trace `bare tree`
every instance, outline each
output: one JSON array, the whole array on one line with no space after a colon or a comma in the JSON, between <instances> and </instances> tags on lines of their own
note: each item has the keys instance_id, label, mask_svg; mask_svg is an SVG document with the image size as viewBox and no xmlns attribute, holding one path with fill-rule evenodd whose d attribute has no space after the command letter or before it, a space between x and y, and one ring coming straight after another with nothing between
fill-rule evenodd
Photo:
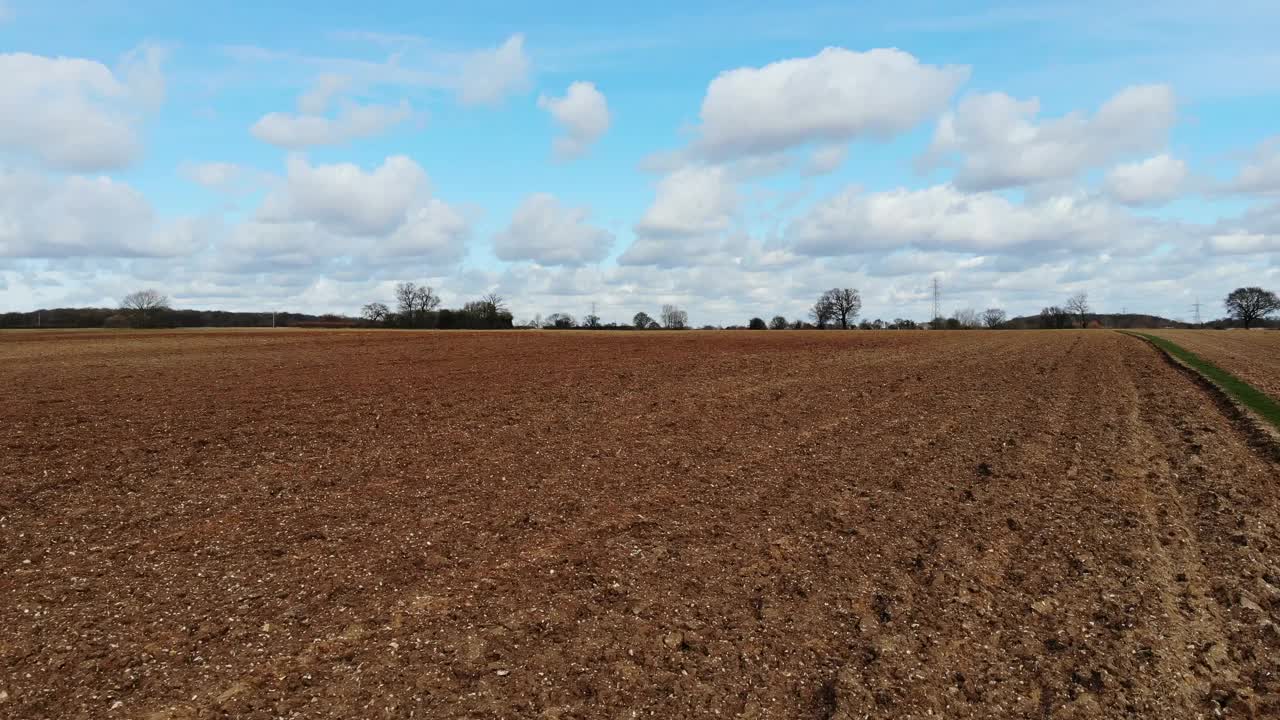
<instances>
[{"instance_id":1,"label":"bare tree","mask_svg":"<svg viewBox=\"0 0 1280 720\"><path fill-rule=\"evenodd\" d=\"M783 316L779 315L772 318L769 325L770 329L775 330L780 330L787 329L788 325L788 320Z\"/></svg>"},{"instance_id":2,"label":"bare tree","mask_svg":"<svg viewBox=\"0 0 1280 720\"><path fill-rule=\"evenodd\" d=\"M636 313L632 320L632 324L635 329L640 330L649 329L655 324L651 317L642 311Z\"/></svg>"},{"instance_id":3,"label":"bare tree","mask_svg":"<svg viewBox=\"0 0 1280 720\"><path fill-rule=\"evenodd\" d=\"M1070 314L1076 316L1079 320L1081 329L1087 327L1087 319L1090 309L1087 293L1081 292L1070 297L1067 302L1066 307L1066 311Z\"/></svg>"},{"instance_id":4,"label":"bare tree","mask_svg":"<svg viewBox=\"0 0 1280 720\"><path fill-rule=\"evenodd\" d=\"M477 301L472 302L467 305L481 316L485 322L492 326L496 326L501 315L507 311L504 298L494 292L490 292Z\"/></svg>"},{"instance_id":5,"label":"bare tree","mask_svg":"<svg viewBox=\"0 0 1280 720\"><path fill-rule=\"evenodd\" d=\"M385 321L390 314L389 308L384 304L380 302L373 302L363 306L361 312L361 317L365 320L371 323L381 323Z\"/></svg>"},{"instance_id":6,"label":"bare tree","mask_svg":"<svg viewBox=\"0 0 1280 720\"><path fill-rule=\"evenodd\" d=\"M859 292L855 289L849 288L833 288L824 294L833 313L832 320L838 319L842 329L848 329L851 322L855 321L861 307L861 300Z\"/></svg>"},{"instance_id":7,"label":"bare tree","mask_svg":"<svg viewBox=\"0 0 1280 720\"><path fill-rule=\"evenodd\" d=\"M982 313L982 320L985 327L994 329L1002 325L1007 320L1007 315L1004 310L997 308L989 308Z\"/></svg>"},{"instance_id":8,"label":"bare tree","mask_svg":"<svg viewBox=\"0 0 1280 720\"><path fill-rule=\"evenodd\" d=\"M404 325L414 326L417 307L418 289L415 283L409 282L401 282L396 285L394 292L397 304L397 311Z\"/></svg>"},{"instance_id":9,"label":"bare tree","mask_svg":"<svg viewBox=\"0 0 1280 720\"><path fill-rule=\"evenodd\" d=\"M411 327L426 327L427 314L439 307L441 300L432 287L425 285L418 285L412 282L402 282L397 284L394 290L397 306L397 311L404 325Z\"/></svg>"},{"instance_id":10,"label":"bare tree","mask_svg":"<svg viewBox=\"0 0 1280 720\"><path fill-rule=\"evenodd\" d=\"M153 322L156 315L161 312L169 309L169 299L161 293L153 289L146 289L130 293L121 300L121 310L130 316L131 320L135 327L147 327Z\"/></svg>"},{"instance_id":11,"label":"bare tree","mask_svg":"<svg viewBox=\"0 0 1280 720\"><path fill-rule=\"evenodd\" d=\"M1056 306L1044 307L1040 312L1040 324L1043 329L1061 329L1069 327L1071 315L1067 309Z\"/></svg>"},{"instance_id":12,"label":"bare tree","mask_svg":"<svg viewBox=\"0 0 1280 720\"><path fill-rule=\"evenodd\" d=\"M688 326L688 317L687 312L672 304L667 304L662 307L660 315L662 320L662 325L667 329L686 329Z\"/></svg>"},{"instance_id":13,"label":"bare tree","mask_svg":"<svg viewBox=\"0 0 1280 720\"><path fill-rule=\"evenodd\" d=\"M810 315L813 319L815 324L818 329L824 329L835 318L835 310L828 293L823 293L810 310Z\"/></svg>"},{"instance_id":14,"label":"bare tree","mask_svg":"<svg viewBox=\"0 0 1280 720\"><path fill-rule=\"evenodd\" d=\"M434 291L432 287L424 285L419 285L414 293L413 300L414 309L421 319L425 319L425 314L434 310L441 304L441 299Z\"/></svg>"},{"instance_id":15,"label":"bare tree","mask_svg":"<svg viewBox=\"0 0 1280 720\"><path fill-rule=\"evenodd\" d=\"M563 329L571 329L576 326L576 322L572 315L565 313L553 313L547 317L545 322L544 327L548 328Z\"/></svg>"},{"instance_id":16,"label":"bare tree","mask_svg":"<svg viewBox=\"0 0 1280 720\"><path fill-rule=\"evenodd\" d=\"M978 312L971 308L957 309L953 314L953 318L959 327L965 329L971 329L979 327L981 321Z\"/></svg>"},{"instance_id":17,"label":"bare tree","mask_svg":"<svg viewBox=\"0 0 1280 720\"><path fill-rule=\"evenodd\" d=\"M1247 330L1254 322L1264 319L1271 314L1280 311L1280 300L1275 293L1258 287L1247 287L1234 290L1226 297L1224 304L1229 315L1243 324Z\"/></svg>"}]
</instances>

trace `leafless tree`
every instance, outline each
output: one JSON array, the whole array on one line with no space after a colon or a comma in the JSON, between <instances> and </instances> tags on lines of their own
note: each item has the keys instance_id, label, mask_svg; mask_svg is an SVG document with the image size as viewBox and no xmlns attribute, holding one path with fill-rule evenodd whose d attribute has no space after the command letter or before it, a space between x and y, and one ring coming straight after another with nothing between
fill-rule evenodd
<instances>
[{"instance_id":1,"label":"leafless tree","mask_svg":"<svg viewBox=\"0 0 1280 720\"><path fill-rule=\"evenodd\" d=\"M1069 297L1065 308L1069 314L1076 316L1079 320L1081 329L1087 326L1087 319L1090 309L1087 293L1081 292Z\"/></svg>"},{"instance_id":2,"label":"leafless tree","mask_svg":"<svg viewBox=\"0 0 1280 720\"><path fill-rule=\"evenodd\" d=\"M412 282L400 282L394 289L397 305L397 311L401 318L403 324L412 327L426 327L427 314L436 309L441 303L440 297L435 293L432 287L425 285L418 285Z\"/></svg>"},{"instance_id":3,"label":"leafless tree","mask_svg":"<svg viewBox=\"0 0 1280 720\"><path fill-rule=\"evenodd\" d=\"M1003 324L1007 318L1007 314L1004 310L997 308L989 308L982 313L982 321L987 328L996 328Z\"/></svg>"},{"instance_id":4,"label":"leafless tree","mask_svg":"<svg viewBox=\"0 0 1280 720\"><path fill-rule=\"evenodd\" d=\"M1235 289L1226 298L1224 303L1229 315L1242 323L1247 330L1253 322L1265 318L1271 314L1280 310L1280 300L1275 293L1258 287L1248 287Z\"/></svg>"},{"instance_id":5,"label":"leafless tree","mask_svg":"<svg viewBox=\"0 0 1280 720\"><path fill-rule=\"evenodd\" d=\"M413 325L417 306L418 288L414 282L401 282L396 285L394 292L397 304L397 310L403 322L411 326Z\"/></svg>"},{"instance_id":6,"label":"leafless tree","mask_svg":"<svg viewBox=\"0 0 1280 720\"><path fill-rule=\"evenodd\" d=\"M635 329L640 330L649 329L656 324L650 316L642 311L636 313L632 320L632 324Z\"/></svg>"},{"instance_id":7,"label":"leafless tree","mask_svg":"<svg viewBox=\"0 0 1280 720\"><path fill-rule=\"evenodd\" d=\"M565 329L571 329L576 326L576 322L572 315L565 313L553 313L546 318L544 325L545 328Z\"/></svg>"},{"instance_id":8,"label":"leafless tree","mask_svg":"<svg viewBox=\"0 0 1280 720\"><path fill-rule=\"evenodd\" d=\"M769 325L770 329L775 330L780 330L787 329L788 325L788 320L783 316L779 315L772 318Z\"/></svg>"},{"instance_id":9,"label":"leafless tree","mask_svg":"<svg viewBox=\"0 0 1280 720\"><path fill-rule=\"evenodd\" d=\"M161 293L153 289L146 289L130 293L121 300L121 310L129 315L135 327L147 327L153 322L156 315L161 312L169 309L169 299Z\"/></svg>"},{"instance_id":10,"label":"leafless tree","mask_svg":"<svg viewBox=\"0 0 1280 720\"><path fill-rule=\"evenodd\" d=\"M1069 328L1071 315L1069 311L1065 308L1054 306L1044 307L1040 312L1040 324L1042 328L1049 329L1060 329Z\"/></svg>"},{"instance_id":11,"label":"leafless tree","mask_svg":"<svg viewBox=\"0 0 1280 720\"><path fill-rule=\"evenodd\" d=\"M666 329L686 329L688 326L688 316L687 312L672 304L667 304L662 307L661 313L662 323Z\"/></svg>"},{"instance_id":12,"label":"leafless tree","mask_svg":"<svg viewBox=\"0 0 1280 720\"><path fill-rule=\"evenodd\" d=\"M436 309L440 305L441 301L440 297L435 293L432 287L424 285L419 285L414 293L413 302L415 311L422 316Z\"/></svg>"},{"instance_id":13,"label":"leafless tree","mask_svg":"<svg viewBox=\"0 0 1280 720\"><path fill-rule=\"evenodd\" d=\"M827 325L835 318L835 310L828 293L823 293L815 303L810 311L810 315L813 319L815 324L818 329L825 329Z\"/></svg>"},{"instance_id":14,"label":"leafless tree","mask_svg":"<svg viewBox=\"0 0 1280 720\"><path fill-rule=\"evenodd\" d=\"M957 309L953 314L953 318L959 327L965 329L971 329L979 327L981 322L978 312L971 308Z\"/></svg>"},{"instance_id":15,"label":"leafless tree","mask_svg":"<svg viewBox=\"0 0 1280 720\"><path fill-rule=\"evenodd\" d=\"M833 288L824 294L832 314L830 320L838 319L842 329L848 329L851 322L855 321L861 307L861 300L859 292L855 289L849 288Z\"/></svg>"},{"instance_id":16,"label":"leafless tree","mask_svg":"<svg viewBox=\"0 0 1280 720\"><path fill-rule=\"evenodd\" d=\"M371 323L381 323L385 321L390 314L389 308L384 304L380 302L373 302L363 306L361 312L361 317L365 320Z\"/></svg>"}]
</instances>

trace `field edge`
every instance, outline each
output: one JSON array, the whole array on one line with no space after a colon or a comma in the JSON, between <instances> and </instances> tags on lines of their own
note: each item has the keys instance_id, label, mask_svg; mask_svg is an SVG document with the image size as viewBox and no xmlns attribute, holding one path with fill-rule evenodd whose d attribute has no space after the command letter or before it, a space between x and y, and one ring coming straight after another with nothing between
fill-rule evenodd
<instances>
[{"instance_id":1,"label":"field edge","mask_svg":"<svg viewBox=\"0 0 1280 720\"><path fill-rule=\"evenodd\" d=\"M1117 331L1123 334L1138 338L1151 344L1173 365L1209 391L1219 402L1227 413L1242 429L1254 444L1276 461L1280 461L1280 402L1226 370L1167 339L1137 331Z\"/></svg>"}]
</instances>

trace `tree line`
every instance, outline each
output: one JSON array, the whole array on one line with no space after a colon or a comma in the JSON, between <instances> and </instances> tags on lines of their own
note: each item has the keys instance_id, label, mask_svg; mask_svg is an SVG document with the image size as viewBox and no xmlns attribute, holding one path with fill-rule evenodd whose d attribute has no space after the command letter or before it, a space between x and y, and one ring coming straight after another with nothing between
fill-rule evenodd
<instances>
[{"instance_id":1,"label":"tree line","mask_svg":"<svg viewBox=\"0 0 1280 720\"><path fill-rule=\"evenodd\" d=\"M166 307L151 308L144 312L118 307L103 308L97 307L50 308L32 311L0 313L0 328L19 329L160 328L234 327L239 328L269 328L273 326L273 313L170 308ZM352 318L331 314L313 314L293 312L282 312L274 314L274 323L279 326L333 326L354 325Z\"/></svg>"},{"instance_id":2,"label":"tree line","mask_svg":"<svg viewBox=\"0 0 1280 720\"><path fill-rule=\"evenodd\" d=\"M509 329L513 327L513 316L502 297L495 293L490 293L477 300L467 302L459 309L440 308L441 299L432 286L416 284L412 282L401 282L394 287L395 309L381 302L372 302L362 307L360 318L366 326L417 329Z\"/></svg>"},{"instance_id":3,"label":"tree line","mask_svg":"<svg viewBox=\"0 0 1280 720\"><path fill-rule=\"evenodd\" d=\"M117 308L58 308L33 311L0 313L0 328L69 328L124 327L142 328L299 326L304 327L376 327L430 329L509 329L517 326L503 297L491 292L456 309L441 308L441 298L432 286L403 281L394 287L394 307L377 301L364 305L358 318L329 314L285 313L174 309L165 295L151 288L127 294ZM905 318L857 320L863 304L858 289L835 287L822 293L803 320L777 315L767 322L761 317L751 317L745 326L731 325L723 329L890 329L1055 329L1101 327L1149 327L1168 324L1195 327L1148 315L1094 313L1086 293L1073 294L1063 305L1046 306L1036 317L1009 319L1001 308L956 310L950 317L938 317L924 324ZM674 304L665 304L656 319L644 312L635 313L630 324L605 322L592 311L580 321L568 313L556 312L544 318L540 314L518 327L549 329L657 329L680 330L692 328L687 312ZM1280 296L1257 286L1234 289L1224 300L1227 317L1202 323L1200 327L1250 327L1276 324L1268 319L1280 311ZM703 329L721 329L707 324Z\"/></svg>"}]
</instances>

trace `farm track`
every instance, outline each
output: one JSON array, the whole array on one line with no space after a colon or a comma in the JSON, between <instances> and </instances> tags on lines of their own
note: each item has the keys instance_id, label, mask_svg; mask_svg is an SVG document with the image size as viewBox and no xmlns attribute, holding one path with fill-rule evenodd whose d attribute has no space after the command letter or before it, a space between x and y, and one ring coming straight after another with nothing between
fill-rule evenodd
<instances>
[{"instance_id":1,"label":"farm track","mask_svg":"<svg viewBox=\"0 0 1280 720\"><path fill-rule=\"evenodd\" d=\"M1280 713L1280 491L1277 465L1253 451L1204 393L1144 343L1116 333L1094 332L590 334L223 333L0 338L0 380L10 391L0 415L0 689L0 716L78 718L119 717L732 717L755 718L968 717L1263 717Z\"/></svg>"}]
</instances>

